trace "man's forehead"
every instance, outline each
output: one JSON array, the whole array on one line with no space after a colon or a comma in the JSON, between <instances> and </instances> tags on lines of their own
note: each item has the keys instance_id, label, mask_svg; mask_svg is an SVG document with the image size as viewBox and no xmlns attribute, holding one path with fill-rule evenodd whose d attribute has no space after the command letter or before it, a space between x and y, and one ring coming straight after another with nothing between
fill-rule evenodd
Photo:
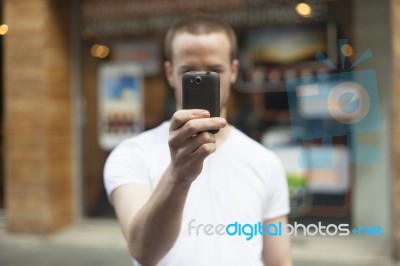
<instances>
[{"instance_id":1,"label":"man's forehead","mask_svg":"<svg viewBox=\"0 0 400 266\"><path fill-rule=\"evenodd\" d=\"M200 36L217 35L225 35L228 39L228 37L227 33L221 30L209 31L207 31L195 33L185 30L180 30L182 31L177 31L174 35L173 39L177 38L178 37L184 35L195 36L202 37Z\"/></svg>"},{"instance_id":2,"label":"man's forehead","mask_svg":"<svg viewBox=\"0 0 400 266\"><path fill-rule=\"evenodd\" d=\"M177 33L174 37L172 41L172 49L173 47L174 49L178 42L181 45L191 41L198 42L202 40L206 40L208 42L212 39L218 39L219 42L224 41L230 46L230 44L228 36L223 32L214 32L198 34L194 34L187 32L180 32L182 33Z\"/></svg>"},{"instance_id":3,"label":"man's forehead","mask_svg":"<svg viewBox=\"0 0 400 266\"><path fill-rule=\"evenodd\" d=\"M231 47L228 37L224 32L215 32L200 34L193 34L186 32L182 32L175 36L172 42L172 54L173 56L177 54L191 51L196 52L196 49L201 49L205 50L212 49L223 49L229 55Z\"/></svg>"}]
</instances>

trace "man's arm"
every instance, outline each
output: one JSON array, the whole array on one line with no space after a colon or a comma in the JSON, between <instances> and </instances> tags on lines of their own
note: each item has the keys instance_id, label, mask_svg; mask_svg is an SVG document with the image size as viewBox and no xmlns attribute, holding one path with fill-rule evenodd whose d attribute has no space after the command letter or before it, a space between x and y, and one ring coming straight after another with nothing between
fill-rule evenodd
<instances>
[{"instance_id":1,"label":"man's arm","mask_svg":"<svg viewBox=\"0 0 400 266\"><path fill-rule=\"evenodd\" d=\"M281 236L273 236L265 235L263 238L263 249L262 254L264 265L269 266L293 266L292 262L290 246L290 236L285 236L286 230L284 225L287 224L287 216L282 216L277 218L263 221L263 225L270 224L277 224L281 221L282 225L283 235Z\"/></svg>"},{"instance_id":2,"label":"man's arm","mask_svg":"<svg viewBox=\"0 0 400 266\"><path fill-rule=\"evenodd\" d=\"M215 136L206 131L225 127L226 121L221 118L209 118L209 112L200 110L180 110L175 113L171 120L169 142L171 157L171 162L153 191L141 184L125 185L115 190L112 194L112 198L123 232L128 244L129 250L132 256L143 265L156 265L174 245L180 230L183 210L188 192L191 184L201 172L204 159L215 151Z\"/></svg>"},{"instance_id":3,"label":"man's arm","mask_svg":"<svg viewBox=\"0 0 400 266\"><path fill-rule=\"evenodd\" d=\"M164 174L159 183L153 192L145 185L141 184L131 184L123 186L113 192L112 197L118 218L128 245L129 251L132 256L144 266L149 265L155 265L169 250L175 242L180 230L182 212L190 184L175 184L169 169Z\"/></svg>"}]
</instances>

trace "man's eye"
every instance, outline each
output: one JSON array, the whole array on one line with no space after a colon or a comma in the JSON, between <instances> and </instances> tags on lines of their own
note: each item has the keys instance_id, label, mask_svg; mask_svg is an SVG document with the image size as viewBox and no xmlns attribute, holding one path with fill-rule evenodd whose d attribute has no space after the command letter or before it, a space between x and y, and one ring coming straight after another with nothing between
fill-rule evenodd
<instances>
[{"instance_id":1,"label":"man's eye","mask_svg":"<svg viewBox=\"0 0 400 266\"><path fill-rule=\"evenodd\" d=\"M192 71L191 69L184 69L180 71L180 74L183 75L184 73Z\"/></svg>"},{"instance_id":2,"label":"man's eye","mask_svg":"<svg viewBox=\"0 0 400 266\"><path fill-rule=\"evenodd\" d=\"M213 70L209 70L220 74L221 73L223 73L223 70L219 69L211 69Z\"/></svg>"}]
</instances>

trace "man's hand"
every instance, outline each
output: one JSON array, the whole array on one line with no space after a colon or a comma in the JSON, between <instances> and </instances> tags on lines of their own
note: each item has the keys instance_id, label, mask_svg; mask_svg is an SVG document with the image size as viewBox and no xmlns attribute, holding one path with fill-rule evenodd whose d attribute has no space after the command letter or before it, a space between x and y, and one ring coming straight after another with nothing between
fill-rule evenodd
<instances>
[{"instance_id":1,"label":"man's hand","mask_svg":"<svg viewBox=\"0 0 400 266\"><path fill-rule=\"evenodd\" d=\"M191 110L180 110L174 113L170 126L169 144L171 156L171 170L177 181L190 182L197 178L197 176L201 173L204 159L216 150L216 139L214 134L208 132L209 130L220 129L226 126L226 121L224 118L216 117L210 118L210 113L205 110L193 109Z\"/></svg>"}]
</instances>

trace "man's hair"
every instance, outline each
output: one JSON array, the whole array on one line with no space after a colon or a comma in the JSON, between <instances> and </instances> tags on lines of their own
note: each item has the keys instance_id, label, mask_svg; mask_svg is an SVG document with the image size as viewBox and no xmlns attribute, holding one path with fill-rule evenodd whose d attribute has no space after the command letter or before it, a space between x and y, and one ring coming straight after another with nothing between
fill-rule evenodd
<instances>
[{"instance_id":1,"label":"man's hair","mask_svg":"<svg viewBox=\"0 0 400 266\"><path fill-rule=\"evenodd\" d=\"M178 34L183 33L187 33L195 35L209 34L214 33L224 33L228 38L230 45L230 59L232 60L236 58L237 48L237 41L235 33L232 27L227 23L213 16L205 14L197 14L183 17L169 29L166 35L164 46L166 60L171 61L172 59L172 43L174 39Z\"/></svg>"}]
</instances>

